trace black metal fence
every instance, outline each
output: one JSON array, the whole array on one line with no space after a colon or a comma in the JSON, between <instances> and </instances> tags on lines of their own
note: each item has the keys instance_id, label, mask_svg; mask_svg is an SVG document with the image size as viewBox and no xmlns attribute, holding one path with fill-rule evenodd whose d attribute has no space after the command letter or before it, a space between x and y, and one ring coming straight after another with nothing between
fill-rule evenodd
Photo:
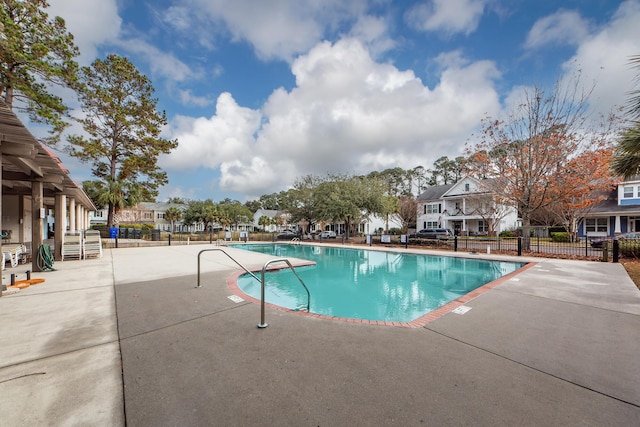
<instances>
[{"instance_id":1,"label":"black metal fence","mask_svg":"<svg viewBox=\"0 0 640 427\"><path fill-rule=\"evenodd\" d=\"M581 239L575 242L556 242L549 238L535 237L528 239L521 237L474 237L458 236L433 239L417 238L395 235L366 235L346 239L346 236L338 236L334 239L312 239L307 236L297 236L302 240L314 242L361 244L374 246L399 246L460 252L535 256L553 258L599 260L616 262L621 258L640 258L640 239L635 240L610 238L604 239ZM148 230L121 227L115 231L106 229L101 231L102 238L107 239L105 247L138 246L144 244L159 245L184 244L192 242L203 242L212 243L220 241L233 241L274 242L280 240L277 233L259 232L246 232L206 231L195 233L180 232L172 233L156 230ZM290 236L284 240L291 240Z\"/></svg>"},{"instance_id":2,"label":"black metal fence","mask_svg":"<svg viewBox=\"0 0 640 427\"><path fill-rule=\"evenodd\" d=\"M528 239L521 237L510 238L496 237L463 237L457 236L434 239L408 238L401 236L384 236L374 235L366 239L368 244L375 245L381 245L421 247L427 249L432 249L469 252L470 253L492 253L522 256L522 255L555 258L600 260L617 262L619 258L640 258L640 241L609 239L592 240L583 238L575 242L556 242L549 238L535 237Z\"/></svg>"}]
</instances>

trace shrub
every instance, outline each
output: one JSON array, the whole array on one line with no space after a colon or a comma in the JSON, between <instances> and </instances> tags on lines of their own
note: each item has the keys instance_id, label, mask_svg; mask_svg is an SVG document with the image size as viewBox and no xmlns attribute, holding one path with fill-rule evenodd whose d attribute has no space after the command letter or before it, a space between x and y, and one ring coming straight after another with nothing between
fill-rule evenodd
<instances>
[{"instance_id":1,"label":"shrub","mask_svg":"<svg viewBox=\"0 0 640 427\"><path fill-rule=\"evenodd\" d=\"M517 236L523 236L523 228L521 227L519 227L517 231ZM530 228L530 237L535 237L535 230L534 228Z\"/></svg>"},{"instance_id":2,"label":"shrub","mask_svg":"<svg viewBox=\"0 0 640 427\"><path fill-rule=\"evenodd\" d=\"M144 223L146 224L134 223L121 223L117 226L120 228L133 229L148 230L152 230L155 228L154 224Z\"/></svg>"},{"instance_id":3,"label":"shrub","mask_svg":"<svg viewBox=\"0 0 640 427\"><path fill-rule=\"evenodd\" d=\"M628 258L640 258L640 241L634 240L619 240L619 250L620 256Z\"/></svg>"},{"instance_id":4,"label":"shrub","mask_svg":"<svg viewBox=\"0 0 640 427\"><path fill-rule=\"evenodd\" d=\"M570 238L569 234L565 231L561 232L554 232L550 233L552 241L555 242L570 242Z\"/></svg>"},{"instance_id":5,"label":"shrub","mask_svg":"<svg viewBox=\"0 0 640 427\"><path fill-rule=\"evenodd\" d=\"M500 232L499 236L502 237L508 237L506 238L512 237L516 237L516 233L514 231L510 230L505 230L501 232Z\"/></svg>"}]
</instances>

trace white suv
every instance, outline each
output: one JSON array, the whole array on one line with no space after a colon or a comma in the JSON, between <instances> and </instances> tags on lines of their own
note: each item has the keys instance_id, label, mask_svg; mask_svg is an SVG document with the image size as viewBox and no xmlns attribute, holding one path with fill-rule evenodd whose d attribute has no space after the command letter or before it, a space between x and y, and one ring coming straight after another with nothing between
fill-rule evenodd
<instances>
[{"instance_id":1,"label":"white suv","mask_svg":"<svg viewBox=\"0 0 640 427\"><path fill-rule=\"evenodd\" d=\"M320 238L323 239L336 239L337 237L336 233L333 231L324 231L320 234Z\"/></svg>"}]
</instances>

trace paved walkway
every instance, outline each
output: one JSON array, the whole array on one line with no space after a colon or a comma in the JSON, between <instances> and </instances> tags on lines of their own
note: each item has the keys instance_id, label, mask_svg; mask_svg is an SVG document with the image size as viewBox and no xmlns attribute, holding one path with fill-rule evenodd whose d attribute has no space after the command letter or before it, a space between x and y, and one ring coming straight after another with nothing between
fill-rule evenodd
<instances>
[{"instance_id":1,"label":"paved walkway","mask_svg":"<svg viewBox=\"0 0 640 427\"><path fill-rule=\"evenodd\" d=\"M221 254L205 254L202 259L202 288L195 289L197 252L211 245L108 249L100 259L56 263L57 272L33 274L47 281L0 299L0 426L71 425L136 426L191 425L399 425L640 425L640 293L619 264L539 259L534 266L465 304L472 309L462 316L451 312L421 328L386 327L331 321L268 308L268 329L258 329L260 306L247 301L233 302L226 280L237 268ZM239 261L250 268L261 267L269 256L228 249Z\"/></svg>"}]
</instances>

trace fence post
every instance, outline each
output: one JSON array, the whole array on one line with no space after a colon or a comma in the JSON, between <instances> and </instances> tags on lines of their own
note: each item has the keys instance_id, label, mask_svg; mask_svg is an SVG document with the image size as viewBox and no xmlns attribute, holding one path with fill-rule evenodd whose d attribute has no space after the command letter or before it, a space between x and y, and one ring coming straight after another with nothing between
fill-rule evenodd
<instances>
[{"instance_id":1,"label":"fence post","mask_svg":"<svg viewBox=\"0 0 640 427\"><path fill-rule=\"evenodd\" d=\"M456 235L454 235L454 252L457 252L458 250L458 236Z\"/></svg>"},{"instance_id":2,"label":"fence post","mask_svg":"<svg viewBox=\"0 0 640 427\"><path fill-rule=\"evenodd\" d=\"M585 257L588 257L588 249L589 245L588 243L588 239L585 235Z\"/></svg>"},{"instance_id":3,"label":"fence post","mask_svg":"<svg viewBox=\"0 0 640 427\"><path fill-rule=\"evenodd\" d=\"M169 233L168 236L168 246L171 246L171 233Z\"/></svg>"},{"instance_id":4,"label":"fence post","mask_svg":"<svg viewBox=\"0 0 640 427\"><path fill-rule=\"evenodd\" d=\"M518 237L517 242L517 254L518 256L522 256L522 237Z\"/></svg>"},{"instance_id":5,"label":"fence post","mask_svg":"<svg viewBox=\"0 0 640 427\"><path fill-rule=\"evenodd\" d=\"M619 241L620 240L616 239L614 240L613 241L613 263L618 263L619 261Z\"/></svg>"}]
</instances>

